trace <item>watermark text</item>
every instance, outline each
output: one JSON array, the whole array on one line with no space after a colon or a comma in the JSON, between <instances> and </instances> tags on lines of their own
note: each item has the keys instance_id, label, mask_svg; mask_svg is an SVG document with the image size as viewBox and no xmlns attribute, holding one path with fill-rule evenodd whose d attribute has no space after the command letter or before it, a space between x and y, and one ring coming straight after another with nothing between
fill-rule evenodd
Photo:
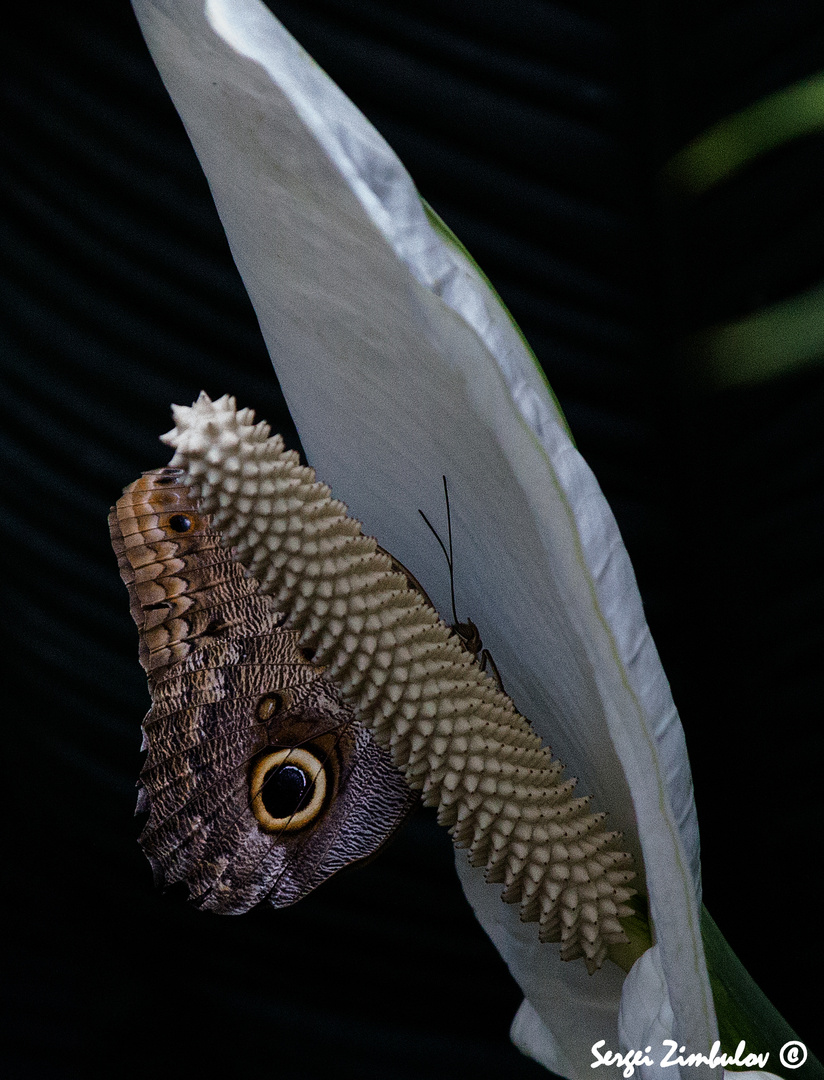
<instances>
[{"instance_id":1,"label":"watermark text","mask_svg":"<svg viewBox=\"0 0 824 1080\"><path fill-rule=\"evenodd\" d=\"M712 1068L742 1067L749 1069L765 1069L770 1056L769 1052L757 1054L747 1051L745 1040L740 1041L734 1054L721 1053L720 1041L714 1042L708 1054L688 1053L685 1046L679 1046L676 1041L667 1039L662 1042L660 1050L650 1045L641 1050L628 1050L622 1053L604 1048L607 1040L600 1040L591 1047L593 1058L590 1068L595 1069L605 1065L620 1069L625 1080L630 1080L637 1068L657 1066L663 1068L678 1066L687 1068L705 1066ZM784 1045L779 1052L779 1058L783 1066L791 1069L800 1067L806 1059L807 1051L803 1043L795 1041Z\"/></svg>"}]
</instances>

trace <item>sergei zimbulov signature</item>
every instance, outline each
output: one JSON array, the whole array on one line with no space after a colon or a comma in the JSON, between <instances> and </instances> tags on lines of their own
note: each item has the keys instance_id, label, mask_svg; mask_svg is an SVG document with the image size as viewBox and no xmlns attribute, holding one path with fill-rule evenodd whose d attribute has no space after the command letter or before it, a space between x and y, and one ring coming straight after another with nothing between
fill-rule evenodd
<instances>
[{"instance_id":1,"label":"sergei zimbulov signature","mask_svg":"<svg viewBox=\"0 0 824 1080\"><path fill-rule=\"evenodd\" d=\"M734 1055L720 1052L720 1041L714 1042L709 1054L691 1053L687 1054L684 1046L679 1047L677 1041L668 1039L662 1041L662 1053L657 1063L661 1068L673 1066L689 1067L708 1066L712 1068L734 1066L764 1070L770 1056L769 1052L760 1054L746 1053L746 1041L740 1040ZM601 1040L592 1045L591 1051L594 1059L589 1067L596 1069L602 1065L622 1068L626 1080L633 1076L637 1066L652 1066L657 1064L651 1056L653 1046L648 1046L643 1050L629 1050L622 1054L612 1050L602 1050L607 1040ZM779 1059L785 1068L794 1069L803 1065L807 1057L806 1048L802 1042L792 1041L784 1045L779 1052Z\"/></svg>"}]
</instances>

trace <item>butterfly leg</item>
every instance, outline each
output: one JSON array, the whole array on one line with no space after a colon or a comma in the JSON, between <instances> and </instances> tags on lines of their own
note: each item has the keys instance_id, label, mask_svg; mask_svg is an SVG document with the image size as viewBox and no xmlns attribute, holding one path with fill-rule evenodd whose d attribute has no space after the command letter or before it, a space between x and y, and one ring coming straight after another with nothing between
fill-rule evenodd
<instances>
[{"instance_id":1,"label":"butterfly leg","mask_svg":"<svg viewBox=\"0 0 824 1080\"><path fill-rule=\"evenodd\" d=\"M502 680L496 665L488 649L482 649L480 656L480 667L482 671L488 671L495 680L501 693L506 693Z\"/></svg>"}]
</instances>

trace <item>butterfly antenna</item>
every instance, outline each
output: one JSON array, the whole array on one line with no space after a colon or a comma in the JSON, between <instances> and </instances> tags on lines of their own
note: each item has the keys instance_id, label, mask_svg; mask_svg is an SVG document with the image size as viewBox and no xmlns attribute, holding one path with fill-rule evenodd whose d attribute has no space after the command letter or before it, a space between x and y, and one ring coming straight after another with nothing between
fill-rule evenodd
<instances>
[{"instance_id":1,"label":"butterfly antenna","mask_svg":"<svg viewBox=\"0 0 824 1080\"><path fill-rule=\"evenodd\" d=\"M422 510L418 511L426 524L435 537L445 556L450 574L450 580L451 602L454 624L458 623L456 609L454 585L453 558L452 554L453 550L452 541L451 518L447 482L444 474L443 480L446 503L449 547L448 551L438 533Z\"/></svg>"},{"instance_id":2,"label":"butterfly antenna","mask_svg":"<svg viewBox=\"0 0 824 1080\"><path fill-rule=\"evenodd\" d=\"M446 475L443 475L443 480L447 517L449 552L450 586L451 594L451 603L455 625L458 623L458 619L456 609L454 585L453 552L453 546L451 522L451 515L447 482Z\"/></svg>"}]
</instances>

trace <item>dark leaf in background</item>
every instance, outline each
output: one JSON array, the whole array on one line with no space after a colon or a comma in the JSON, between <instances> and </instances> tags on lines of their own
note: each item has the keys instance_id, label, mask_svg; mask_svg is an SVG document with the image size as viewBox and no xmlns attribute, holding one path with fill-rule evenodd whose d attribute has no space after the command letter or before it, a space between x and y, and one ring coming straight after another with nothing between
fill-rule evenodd
<instances>
[{"instance_id":1,"label":"dark leaf in background","mask_svg":"<svg viewBox=\"0 0 824 1080\"><path fill-rule=\"evenodd\" d=\"M421 813L379 861L330 883L296 908L221 920L154 892L132 818L141 715L148 701L126 598L108 542L106 512L126 483L169 458L156 437L170 426L168 404L230 391L298 444L199 167L125 3L48 0L7 30L2 71L4 278L0 297L3 596L6 685L19 703L7 709L4 789L11 828L4 859L18 912L6 925L13 974L4 983L10 1076L70 1078L149 1069L161 1076L195 1071L328 1077L534 1077L545 1074L508 1045L507 1028L521 997L461 896L446 835ZM783 141L700 193L666 181L666 163L715 123L824 70L824 12L810 3L654 4L335 0L303 4L276 1L272 9L395 147L423 193L480 262L530 340L617 515L686 731L696 781L707 906L758 983L808 1043L818 1035L818 995L808 990L824 959L814 924L821 889L822 507L824 397L819 352L771 382L721 382L710 360L714 330L813 291L824 277L824 134L814 129ZM779 326L778 343L800 332L791 317Z\"/></svg>"}]
</instances>

